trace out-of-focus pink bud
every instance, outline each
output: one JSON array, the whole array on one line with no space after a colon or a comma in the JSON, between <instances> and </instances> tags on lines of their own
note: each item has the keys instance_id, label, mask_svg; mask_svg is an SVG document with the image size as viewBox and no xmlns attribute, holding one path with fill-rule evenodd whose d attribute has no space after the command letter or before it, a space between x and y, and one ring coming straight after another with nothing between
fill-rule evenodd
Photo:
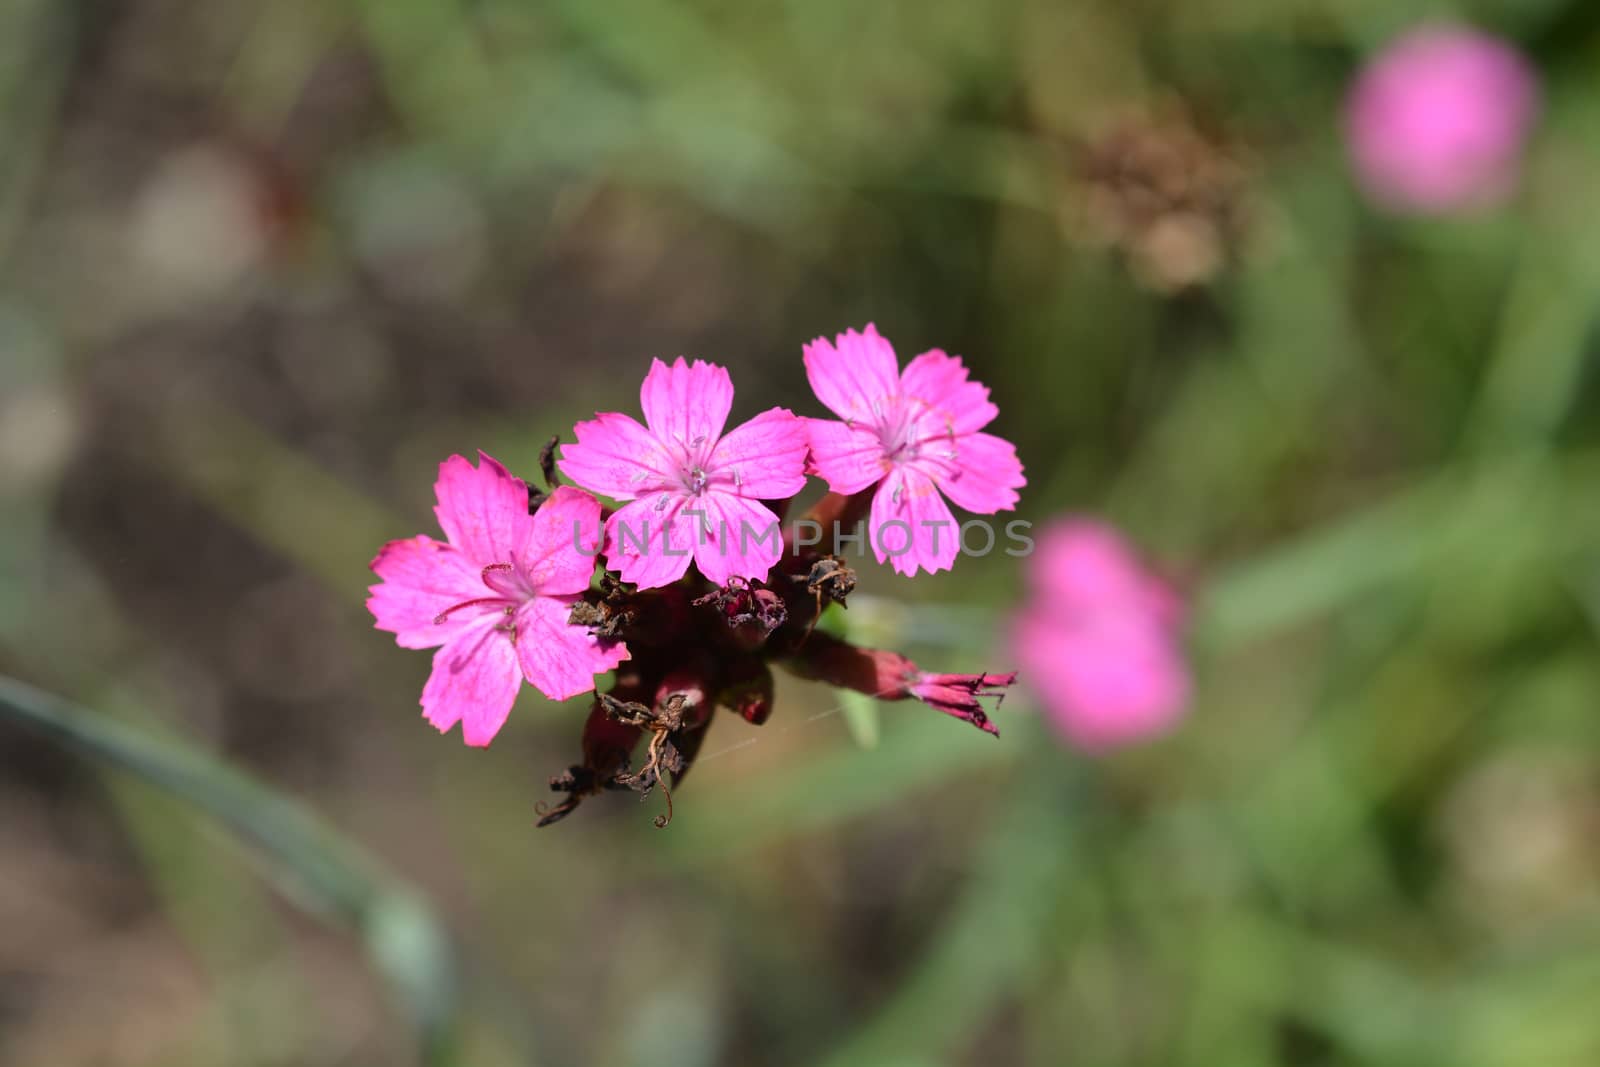
<instances>
[{"instance_id":1,"label":"out-of-focus pink bud","mask_svg":"<svg viewBox=\"0 0 1600 1067\"><path fill-rule=\"evenodd\" d=\"M1505 199L1515 189L1527 136L1538 111L1538 79L1527 61L1506 42L1472 29L1449 25L1431 25L1413 30L1392 42L1360 72L1348 99L1345 130L1354 167L1366 192L1384 207L1403 212L1443 214L1489 207Z\"/></svg>"},{"instance_id":2,"label":"out-of-focus pink bud","mask_svg":"<svg viewBox=\"0 0 1600 1067\"><path fill-rule=\"evenodd\" d=\"M1039 537L1029 570L1030 598L1012 626L1024 683L1041 699L1053 722L1070 743L1092 752L1156 737L1173 727L1187 709L1192 681L1181 646L1182 602L1174 590L1144 568L1130 546L1114 528L1098 522L1068 518L1049 525Z\"/></svg>"}]
</instances>

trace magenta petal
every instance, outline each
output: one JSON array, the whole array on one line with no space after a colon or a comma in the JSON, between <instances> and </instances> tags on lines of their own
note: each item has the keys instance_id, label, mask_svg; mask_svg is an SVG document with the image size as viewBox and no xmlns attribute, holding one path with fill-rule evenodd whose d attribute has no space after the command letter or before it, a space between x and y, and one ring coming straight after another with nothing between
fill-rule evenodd
<instances>
[{"instance_id":1,"label":"magenta petal","mask_svg":"<svg viewBox=\"0 0 1600 1067\"><path fill-rule=\"evenodd\" d=\"M780 524L777 515L758 502L726 493L709 493L685 505L684 512L703 511L706 519L695 544L695 561L700 572L714 585L725 585L732 576L764 581L782 553Z\"/></svg>"},{"instance_id":2,"label":"magenta petal","mask_svg":"<svg viewBox=\"0 0 1600 1067\"><path fill-rule=\"evenodd\" d=\"M671 584L686 572L693 556L696 521L680 514L686 498L657 494L629 504L615 512L606 524L606 557L608 569L619 571L624 581L637 584L642 590Z\"/></svg>"},{"instance_id":3,"label":"magenta petal","mask_svg":"<svg viewBox=\"0 0 1600 1067\"><path fill-rule=\"evenodd\" d=\"M953 445L954 458L942 466L937 480L940 488L959 507L978 514L989 514L1014 508L1018 501L1017 489L1026 484L1022 465L1012 444L999 437L983 433L973 433L957 438Z\"/></svg>"},{"instance_id":4,"label":"magenta petal","mask_svg":"<svg viewBox=\"0 0 1600 1067\"><path fill-rule=\"evenodd\" d=\"M603 541L600 504L591 494L569 487L559 487L539 508L533 519L533 529L524 558L517 562L528 579L543 595L572 594L584 591L590 585L599 548Z\"/></svg>"},{"instance_id":5,"label":"magenta petal","mask_svg":"<svg viewBox=\"0 0 1600 1067\"><path fill-rule=\"evenodd\" d=\"M959 527L932 479L913 469L895 468L874 494L869 519L869 536L879 563L888 561L896 572L907 576L915 575L919 569L934 572L951 569L959 550Z\"/></svg>"},{"instance_id":6,"label":"magenta petal","mask_svg":"<svg viewBox=\"0 0 1600 1067\"><path fill-rule=\"evenodd\" d=\"M958 435L976 432L998 416L998 408L989 399L989 390L981 384L968 379L968 372L961 360L937 349L919 355L908 364L901 375L901 394L926 407L921 417L926 423L934 423L927 432L945 432Z\"/></svg>"},{"instance_id":7,"label":"magenta petal","mask_svg":"<svg viewBox=\"0 0 1600 1067\"><path fill-rule=\"evenodd\" d=\"M540 596L523 605L515 618L518 629L516 652L523 677L549 699L562 700L593 689L595 675L611 670L630 656L622 643L604 644L583 628L570 625L567 620L576 597L556 598Z\"/></svg>"},{"instance_id":8,"label":"magenta petal","mask_svg":"<svg viewBox=\"0 0 1600 1067\"><path fill-rule=\"evenodd\" d=\"M450 543L480 567L514 560L531 532L526 483L512 475L496 460L480 451L480 465L475 467L461 455L452 456L442 464L435 488L438 503L434 512Z\"/></svg>"},{"instance_id":9,"label":"magenta petal","mask_svg":"<svg viewBox=\"0 0 1600 1067\"><path fill-rule=\"evenodd\" d=\"M848 495L865 489L881 480L888 470L881 439L873 428L860 425L850 426L843 422L810 418L804 420L809 441L813 471L826 480L831 491Z\"/></svg>"},{"instance_id":10,"label":"magenta petal","mask_svg":"<svg viewBox=\"0 0 1600 1067\"><path fill-rule=\"evenodd\" d=\"M576 443L563 445L559 468L565 475L580 486L615 499L626 501L673 482L675 464L652 433L631 417L618 413L599 413L594 420L579 422L574 428Z\"/></svg>"},{"instance_id":11,"label":"magenta petal","mask_svg":"<svg viewBox=\"0 0 1600 1067\"><path fill-rule=\"evenodd\" d=\"M889 342L880 336L871 323L862 333L847 329L833 344L820 337L804 347L804 362L809 382L818 400L844 420L872 424L879 422L889 400L900 392L898 361Z\"/></svg>"},{"instance_id":12,"label":"magenta petal","mask_svg":"<svg viewBox=\"0 0 1600 1067\"><path fill-rule=\"evenodd\" d=\"M760 414L731 431L716 445L707 463L712 477L725 486L730 479L737 495L758 499L786 499L800 492L805 483L805 461L808 447L805 424L791 412L782 408L774 408Z\"/></svg>"},{"instance_id":13,"label":"magenta petal","mask_svg":"<svg viewBox=\"0 0 1600 1067\"><path fill-rule=\"evenodd\" d=\"M726 368L699 360L690 365L680 356L672 365L655 359L641 387L641 403L649 430L663 442L675 442L693 449L708 446L722 434L735 392Z\"/></svg>"},{"instance_id":14,"label":"magenta petal","mask_svg":"<svg viewBox=\"0 0 1600 1067\"><path fill-rule=\"evenodd\" d=\"M444 644L479 612L455 614L439 626L433 620L452 606L491 594L480 580L480 570L452 546L421 535L410 539L388 542L372 562L370 567L384 581L369 588L368 608L376 620L376 628L395 633L398 645L408 648L427 648Z\"/></svg>"},{"instance_id":15,"label":"magenta petal","mask_svg":"<svg viewBox=\"0 0 1600 1067\"><path fill-rule=\"evenodd\" d=\"M460 721L464 740L469 746L487 746L505 722L523 679L509 635L494 628L500 624L485 616L456 635L435 654L432 672L423 690L421 702L425 718L443 733Z\"/></svg>"}]
</instances>

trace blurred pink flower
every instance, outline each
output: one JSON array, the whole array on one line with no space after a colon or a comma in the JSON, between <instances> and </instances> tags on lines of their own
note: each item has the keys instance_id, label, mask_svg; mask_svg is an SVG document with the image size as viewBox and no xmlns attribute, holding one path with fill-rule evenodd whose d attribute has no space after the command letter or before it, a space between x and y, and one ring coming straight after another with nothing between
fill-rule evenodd
<instances>
[{"instance_id":1,"label":"blurred pink flower","mask_svg":"<svg viewBox=\"0 0 1600 1067\"><path fill-rule=\"evenodd\" d=\"M1434 24L1413 30L1388 45L1359 75L1347 102L1346 124L1349 147L1358 177L1373 199L1392 209L1422 213L1445 213L1489 206L1509 196L1517 181L1524 144L1539 106L1535 72L1513 47L1489 35L1464 27Z\"/></svg>"},{"instance_id":2,"label":"blurred pink flower","mask_svg":"<svg viewBox=\"0 0 1600 1067\"><path fill-rule=\"evenodd\" d=\"M1039 535L1029 568L1030 599L1014 622L1013 634L1024 681L1038 695L1057 727L1071 743L1092 752L1156 737L1173 727L1186 711L1192 683L1181 645L1182 602L1171 588L1144 568L1122 536L1110 526L1090 520L1066 519L1053 522Z\"/></svg>"},{"instance_id":3,"label":"blurred pink flower","mask_svg":"<svg viewBox=\"0 0 1600 1067\"><path fill-rule=\"evenodd\" d=\"M627 503L607 521L605 549L608 565L642 590L670 584L686 573L691 557L707 579L720 587L735 577L764 580L782 553L778 516L759 501L786 499L801 491L805 482L806 432L800 419L784 408L772 408L723 435L735 391L726 368L697 360L690 366L681 356L671 365L655 359L640 391L646 426L621 413L602 413L575 426L576 444L564 446L559 469L581 486Z\"/></svg>"},{"instance_id":4,"label":"blurred pink flower","mask_svg":"<svg viewBox=\"0 0 1600 1067\"><path fill-rule=\"evenodd\" d=\"M822 337L805 346L804 361L810 383L818 399L844 421L807 419L813 468L837 494L854 494L877 484L869 518L869 537L877 559L905 575L950 569L959 551L959 528L943 497L970 511L984 515L1014 508L1026 479L1012 443L979 431L999 414L985 387L970 379L961 360L936 349L917 356L901 372L893 348L869 323L861 334L849 329L832 344Z\"/></svg>"},{"instance_id":5,"label":"blurred pink flower","mask_svg":"<svg viewBox=\"0 0 1600 1067\"><path fill-rule=\"evenodd\" d=\"M396 643L405 648L439 647L421 701L425 718L443 733L459 721L467 745L486 746L504 724L523 679L552 699L563 699L591 689L595 675L612 669L630 656L623 644L603 642L567 621L572 606L589 586L595 559L577 546L597 541L601 508L592 496L567 486L559 489L530 517L527 486L485 453L477 467L458 454L441 464L435 511L447 544L422 535L388 543L370 565L383 581L370 587L368 605L379 629L396 633Z\"/></svg>"}]
</instances>

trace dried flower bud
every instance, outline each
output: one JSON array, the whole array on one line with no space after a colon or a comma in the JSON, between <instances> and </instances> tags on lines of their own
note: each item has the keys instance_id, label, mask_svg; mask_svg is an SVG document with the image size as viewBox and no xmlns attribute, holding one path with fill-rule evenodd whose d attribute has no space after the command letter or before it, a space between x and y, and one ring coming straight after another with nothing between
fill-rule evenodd
<instances>
[{"instance_id":1,"label":"dried flower bud","mask_svg":"<svg viewBox=\"0 0 1600 1067\"><path fill-rule=\"evenodd\" d=\"M859 648L826 634L817 633L795 659L795 669L804 676L889 701L916 699L998 737L998 728L979 705L979 697L993 697L998 702L1015 679L1015 674L983 674L971 675L935 674L924 671L908 658L894 651Z\"/></svg>"}]
</instances>

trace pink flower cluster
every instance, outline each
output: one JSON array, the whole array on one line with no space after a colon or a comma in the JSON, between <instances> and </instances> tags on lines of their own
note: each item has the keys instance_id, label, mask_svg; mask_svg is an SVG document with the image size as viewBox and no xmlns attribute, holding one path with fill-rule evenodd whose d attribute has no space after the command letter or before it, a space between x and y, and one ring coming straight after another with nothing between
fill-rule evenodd
<instances>
[{"instance_id":1,"label":"pink flower cluster","mask_svg":"<svg viewBox=\"0 0 1600 1067\"><path fill-rule=\"evenodd\" d=\"M1091 520L1067 519L1054 522L1039 535L1029 569L1030 599L1013 624L1013 642L1030 684L1064 738L1078 747L1096 752L1154 737L1171 729L1186 711L1192 686L1181 643L1183 604L1171 587L1145 569L1128 543L1112 527Z\"/></svg>"},{"instance_id":2,"label":"pink flower cluster","mask_svg":"<svg viewBox=\"0 0 1600 1067\"><path fill-rule=\"evenodd\" d=\"M832 489L811 514L852 526L866 516L874 554L903 574L949 569L958 551L957 526L946 500L983 515L1014 507L1025 479L1013 445L982 430L999 412L957 357L927 351L901 369L889 343L870 326L805 346L805 368L818 398L839 420L803 417L776 407L728 429L735 391L727 369L701 360L654 361L639 392L643 421L612 411L578 423L558 459L546 455L550 493L533 492L491 457L447 459L435 487L443 542L422 536L387 544L370 566L380 578L367 603L378 625L406 648L438 648L422 697L423 716L443 732L459 722L468 745L487 745L503 724L524 680L552 700L592 690L596 675L626 666L620 685L646 703L607 697L610 721L640 733L654 729L678 743L651 745L655 770L629 787L648 788L684 749L681 733L706 721L688 706L717 696L749 718L765 714L765 660L792 660L801 672L851 686L864 677L853 652L811 631L826 602L843 602L855 578L843 561L791 543L780 528L781 514L814 473ZM887 683L875 674L873 696L924 701L994 732L976 698L998 695L1011 676L932 676L901 657ZM905 544L886 545L888 528L904 532ZM578 486L555 486L554 467ZM590 493L618 502L613 511Z\"/></svg>"}]
</instances>

